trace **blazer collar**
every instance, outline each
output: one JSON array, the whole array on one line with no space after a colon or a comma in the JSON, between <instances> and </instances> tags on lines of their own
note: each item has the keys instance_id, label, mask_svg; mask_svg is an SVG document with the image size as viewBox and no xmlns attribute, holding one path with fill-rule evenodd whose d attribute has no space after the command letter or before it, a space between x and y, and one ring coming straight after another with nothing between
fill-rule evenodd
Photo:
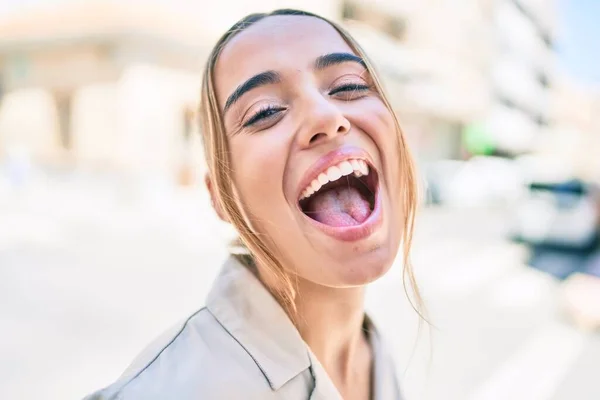
<instances>
[{"instance_id":1,"label":"blazer collar","mask_svg":"<svg viewBox=\"0 0 600 400\"><path fill-rule=\"evenodd\" d=\"M271 294L253 273L232 256L226 262L207 298L206 304L208 309L228 332L248 353L256 363L273 390L277 390L287 382L311 366L308 347L283 309Z\"/></svg>"}]
</instances>

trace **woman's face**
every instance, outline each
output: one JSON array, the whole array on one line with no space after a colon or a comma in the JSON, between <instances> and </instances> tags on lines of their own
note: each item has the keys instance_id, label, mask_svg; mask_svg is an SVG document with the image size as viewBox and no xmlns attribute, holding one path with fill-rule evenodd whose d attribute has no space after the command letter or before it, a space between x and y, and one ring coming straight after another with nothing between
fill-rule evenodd
<instances>
[{"instance_id":1,"label":"woman's face","mask_svg":"<svg viewBox=\"0 0 600 400\"><path fill-rule=\"evenodd\" d=\"M214 79L231 153L233 184L252 227L275 253L287 270L308 281L330 287L345 287L365 284L377 278L387 271L396 255L399 246L402 223L398 183L399 167L396 130L393 116L380 98L363 63L332 26L317 18L301 16L272 16L259 21L234 37L224 48L216 65Z\"/></svg>"}]
</instances>

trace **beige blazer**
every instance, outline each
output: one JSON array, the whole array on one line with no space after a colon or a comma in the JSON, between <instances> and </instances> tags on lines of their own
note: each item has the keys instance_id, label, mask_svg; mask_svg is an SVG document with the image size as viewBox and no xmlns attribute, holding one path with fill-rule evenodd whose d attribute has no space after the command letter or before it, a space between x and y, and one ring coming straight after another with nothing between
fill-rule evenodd
<instances>
[{"instance_id":1,"label":"beige blazer","mask_svg":"<svg viewBox=\"0 0 600 400\"><path fill-rule=\"evenodd\" d=\"M253 273L231 256L225 264L208 297L206 306L157 340L142 353L115 383L88 396L85 400L268 400L272 399L299 400L334 400L342 398L325 371L279 304ZM392 359L384 349L378 334L366 317L374 356L373 400L401 400Z\"/></svg>"}]
</instances>

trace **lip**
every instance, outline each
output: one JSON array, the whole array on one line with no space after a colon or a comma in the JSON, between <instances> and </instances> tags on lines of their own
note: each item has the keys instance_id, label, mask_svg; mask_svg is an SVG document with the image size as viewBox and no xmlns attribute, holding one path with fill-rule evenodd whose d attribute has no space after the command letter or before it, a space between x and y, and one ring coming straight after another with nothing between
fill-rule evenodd
<instances>
[{"instance_id":1,"label":"lip","mask_svg":"<svg viewBox=\"0 0 600 400\"><path fill-rule=\"evenodd\" d=\"M326 170L330 167L338 164L344 161L352 159L363 159L368 163L370 168L376 170L373 165L371 158L367 152L360 148L352 146L344 146L329 152L316 161L313 165L311 165L302 178L296 192L296 202L300 197L302 192L313 180L317 178L319 174Z\"/></svg>"},{"instance_id":2,"label":"lip","mask_svg":"<svg viewBox=\"0 0 600 400\"><path fill-rule=\"evenodd\" d=\"M367 219L359 225L345 227L334 227L319 222L307 216L302 210L298 202L296 202L297 209L310 224L327 235L341 241L357 241L368 237L380 226L383 220L381 193L381 178L377 169L375 169L367 152L360 148L347 146L337 149L326 154L313 164L307 171L299 186L298 194L296 198L299 198L301 193L304 188L323 171L332 166L349 159L364 159L368 163L370 168L378 174L378 181L376 190L373 210Z\"/></svg>"}]
</instances>

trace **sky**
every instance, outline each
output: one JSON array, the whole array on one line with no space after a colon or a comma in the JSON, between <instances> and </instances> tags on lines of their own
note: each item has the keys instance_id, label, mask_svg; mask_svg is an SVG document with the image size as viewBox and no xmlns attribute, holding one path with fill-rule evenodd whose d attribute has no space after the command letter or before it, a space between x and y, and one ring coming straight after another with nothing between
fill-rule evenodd
<instances>
[{"instance_id":1,"label":"sky","mask_svg":"<svg viewBox=\"0 0 600 400\"><path fill-rule=\"evenodd\" d=\"M550 2L555 1L557 5L557 13L559 29L556 46L562 70L566 72L584 85L600 86L600 0L545 0ZM32 6L70 1L75 0L0 0L0 16L7 13ZM408 1L418 1L416 0L404 0Z\"/></svg>"},{"instance_id":2,"label":"sky","mask_svg":"<svg viewBox=\"0 0 600 400\"><path fill-rule=\"evenodd\" d=\"M557 49L562 68L571 75L575 77L584 84L592 84L600 87L600 0L558 0L558 6L559 34L557 39Z\"/></svg>"}]
</instances>

